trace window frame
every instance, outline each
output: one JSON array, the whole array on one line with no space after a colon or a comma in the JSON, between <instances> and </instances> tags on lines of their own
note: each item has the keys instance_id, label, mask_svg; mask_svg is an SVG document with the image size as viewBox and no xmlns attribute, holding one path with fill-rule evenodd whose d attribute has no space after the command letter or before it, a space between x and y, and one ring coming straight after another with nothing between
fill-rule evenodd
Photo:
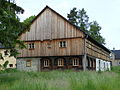
<instances>
[{"instance_id":1,"label":"window frame","mask_svg":"<svg viewBox=\"0 0 120 90\"><path fill-rule=\"evenodd\" d=\"M59 43L59 47L62 48L66 48L67 46L67 41L60 41Z\"/></svg>"},{"instance_id":2,"label":"window frame","mask_svg":"<svg viewBox=\"0 0 120 90\"><path fill-rule=\"evenodd\" d=\"M32 60L26 60L26 67L31 67L32 65Z\"/></svg>"},{"instance_id":3,"label":"window frame","mask_svg":"<svg viewBox=\"0 0 120 90\"><path fill-rule=\"evenodd\" d=\"M118 62L118 65L120 65L120 62Z\"/></svg>"},{"instance_id":4,"label":"window frame","mask_svg":"<svg viewBox=\"0 0 120 90\"><path fill-rule=\"evenodd\" d=\"M47 48L51 48L52 46L51 42L47 43Z\"/></svg>"},{"instance_id":5,"label":"window frame","mask_svg":"<svg viewBox=\"0 0 120 90\"><path fill-rule=\"evenodd\" d=\"M49 67L50 65L50 60L48 59L44 59L43 64L44 67Z\"/></svg>"},{"instance_id":6,"label":"window frame","mask_svg":"<svg viewBox=\"0 0 120 90\"><path fill-rule=\"evenodd\" d=\"M31 50L35 49L35 43L33 41L32 43L28 43L28 47L30 51Z\"/></svg>"},{"instance_id":7,"label":"window frame","mask_svg":"<svg viewBox=\"0 0 120 90\"><path fill-rule=\"evenodd\" d=\"M59 58L57 61L59 62L57 63L59 67L60 66L64 66L64 59L63 58Z\"/></svg>"},{"instance_id":8,"label":"window frame","mask_svg":"<svg viewBox=\"0 0 120 90\"><path fill-rule=\"evenodd\" d=\"M79 66L79 58L72 58L72 65L75 66Z\"/></svg>"}]
</instances>

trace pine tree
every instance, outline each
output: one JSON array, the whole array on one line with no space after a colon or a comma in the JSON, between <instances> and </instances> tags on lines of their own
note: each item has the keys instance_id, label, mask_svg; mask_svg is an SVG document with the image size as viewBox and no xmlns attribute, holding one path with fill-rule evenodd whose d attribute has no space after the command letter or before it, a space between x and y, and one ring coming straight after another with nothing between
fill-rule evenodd
<instances>
[{"instance_id":1,"label":"pine tree","mask_svg":"<svg viewBox=\"0 0 120 90\"><path fill-rule=\"evenodd\" d=\"M97 22L95 21L94 21L90 23L90 28L89 32L90 36L96 40L97 42L98 40L100 44L105 44L105 39L102 37L100 32L101 28Z\"/></svg>"},{"instance_id":2,"label":"pine tree","mask_svg":"<svg viewBox=\"0 0 120 90\"><path fill-rule=\"evenodd\" d=\"M101 44L105 44L105 39L101 36L100 32L101 28L97 22L96 21L90 22L89 23L89 19L88 14L87 16L85 9L84 11L84 7L81 11L80 9L78 12L76 8L73 8L70 12L70 14L67 14L67 17L70 22L75 25L79 27L80 29L81 30L82 30L92 37L94 39Z\"/></svg>"}]
</instances>

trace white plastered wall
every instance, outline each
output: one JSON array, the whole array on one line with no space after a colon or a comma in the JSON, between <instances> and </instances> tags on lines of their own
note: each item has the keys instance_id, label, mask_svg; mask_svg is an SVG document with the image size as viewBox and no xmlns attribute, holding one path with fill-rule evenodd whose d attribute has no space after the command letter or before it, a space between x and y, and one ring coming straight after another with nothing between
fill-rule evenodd
<instances>
[{"instance_id":1,"label":"white plastered wall","mask_svg":"<svg viewBox=\"0 0 120 90\"><path fill-rule=\"evenodd\" d=\"M6 61L10 61L9 62L7 66L7 68L16 68L16 58L13 56L10 57L10 56L9 52L8 55L5 55L4 51L5 53L6 49L0 49L0 52L3 58L2 60L0 57L0 64L3 65ZM10 67L10 64L13 64L13 67ZM9 50L8 49L8 51L9 51Z\"/></svg>"}]
</instances>

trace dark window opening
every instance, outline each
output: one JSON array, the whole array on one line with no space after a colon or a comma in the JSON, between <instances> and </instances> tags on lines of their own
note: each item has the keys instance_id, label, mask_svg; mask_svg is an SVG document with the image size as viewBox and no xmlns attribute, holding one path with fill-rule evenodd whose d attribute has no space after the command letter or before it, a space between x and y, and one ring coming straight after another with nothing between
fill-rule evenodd
<instances>
[{"instance_id":1,"label":"dark window opening","mask_svg":"<svg viewBox=\"0 0 120 90\"><path fill-rule=\"evenodd\" d=\"M9 64L9 67L13 67L13 64Z\"/></svg>"},{"instance_id":2,"label":"dark window opening","mask_svg":"<svg viewBox=\"0 0 120 90\"><path fill-rule=\"evenodd\" d=\"M5 56L6 55L10 55L8 53L8 50L4 51Z\"/></svg>"},{"instance_id":3,"label":"dark window opening","mask_svg":"<svg viewBox=\"0 0 120 90\"><path fill-rule=\"evenodd\" d=\"M60 41L59 43L59 47L67 47L66 41Z\"/></svg>"},{"instance_id":4,"label":"dark window opening","mask_svg":"<svg viewBox=\"0 0 120 90\"><path fill-rule=\"evenodd\" d=\"M29 43L28 49L29 48L30 49L34 49L35 47L34 43Z\"/></svg>"}]
</instances>

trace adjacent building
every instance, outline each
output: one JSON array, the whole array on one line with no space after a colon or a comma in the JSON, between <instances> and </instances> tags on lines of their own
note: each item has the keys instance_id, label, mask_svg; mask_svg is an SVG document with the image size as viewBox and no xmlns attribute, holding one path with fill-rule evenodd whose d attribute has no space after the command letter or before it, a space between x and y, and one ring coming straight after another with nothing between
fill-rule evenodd
<instances>
[{"instance_id":1,"label":"adjacent building","mask_svg":"<svg viewBox=\"0 0 120 90\"><path fill-rule=\"evenodd\" d=\"M120 50L114 50L116 49L110 51L112 51L112 65L115 66L120 66Z\"/></svg>"},{"instance_id":2,"label":"adjacent building","mask_svg":"<svg viewBox=\"0 0 120 90\"><path fill-rule=\"evenodd\" d=\"M10 56L10 50L5 48L0 44L0 63L1 67L7 60L9 62L7 66L7 68L16 68L16 58L14 56ZM0 71L1 70L4 68L0 67Z\"/></svg>"},{"instance_id":3,"label":"adjacent building","mask_svg":"<svg viewBox=\"0 0 120 90\"><path fill-rule=\"evenodd\" d=\"M17 58L17 67L19 70L34 71L39 71L54 70L58 69L62 70L67 69L80 70L104 70L100 67L102 66L102 68L106 68L105 70L109 68L110 68L110 66L104 63L109 63L110 57L109 59L110 52L106 47L100 44L88 35L83 31L81 30L76 26L72 24L65 18L49 7L47 5L36 17L31 23L29 32L28 30L20 36L20 40L23 40L25 43L27 48L20 50L19 49L20 54Z\"/></svg>"}]
</instances>

